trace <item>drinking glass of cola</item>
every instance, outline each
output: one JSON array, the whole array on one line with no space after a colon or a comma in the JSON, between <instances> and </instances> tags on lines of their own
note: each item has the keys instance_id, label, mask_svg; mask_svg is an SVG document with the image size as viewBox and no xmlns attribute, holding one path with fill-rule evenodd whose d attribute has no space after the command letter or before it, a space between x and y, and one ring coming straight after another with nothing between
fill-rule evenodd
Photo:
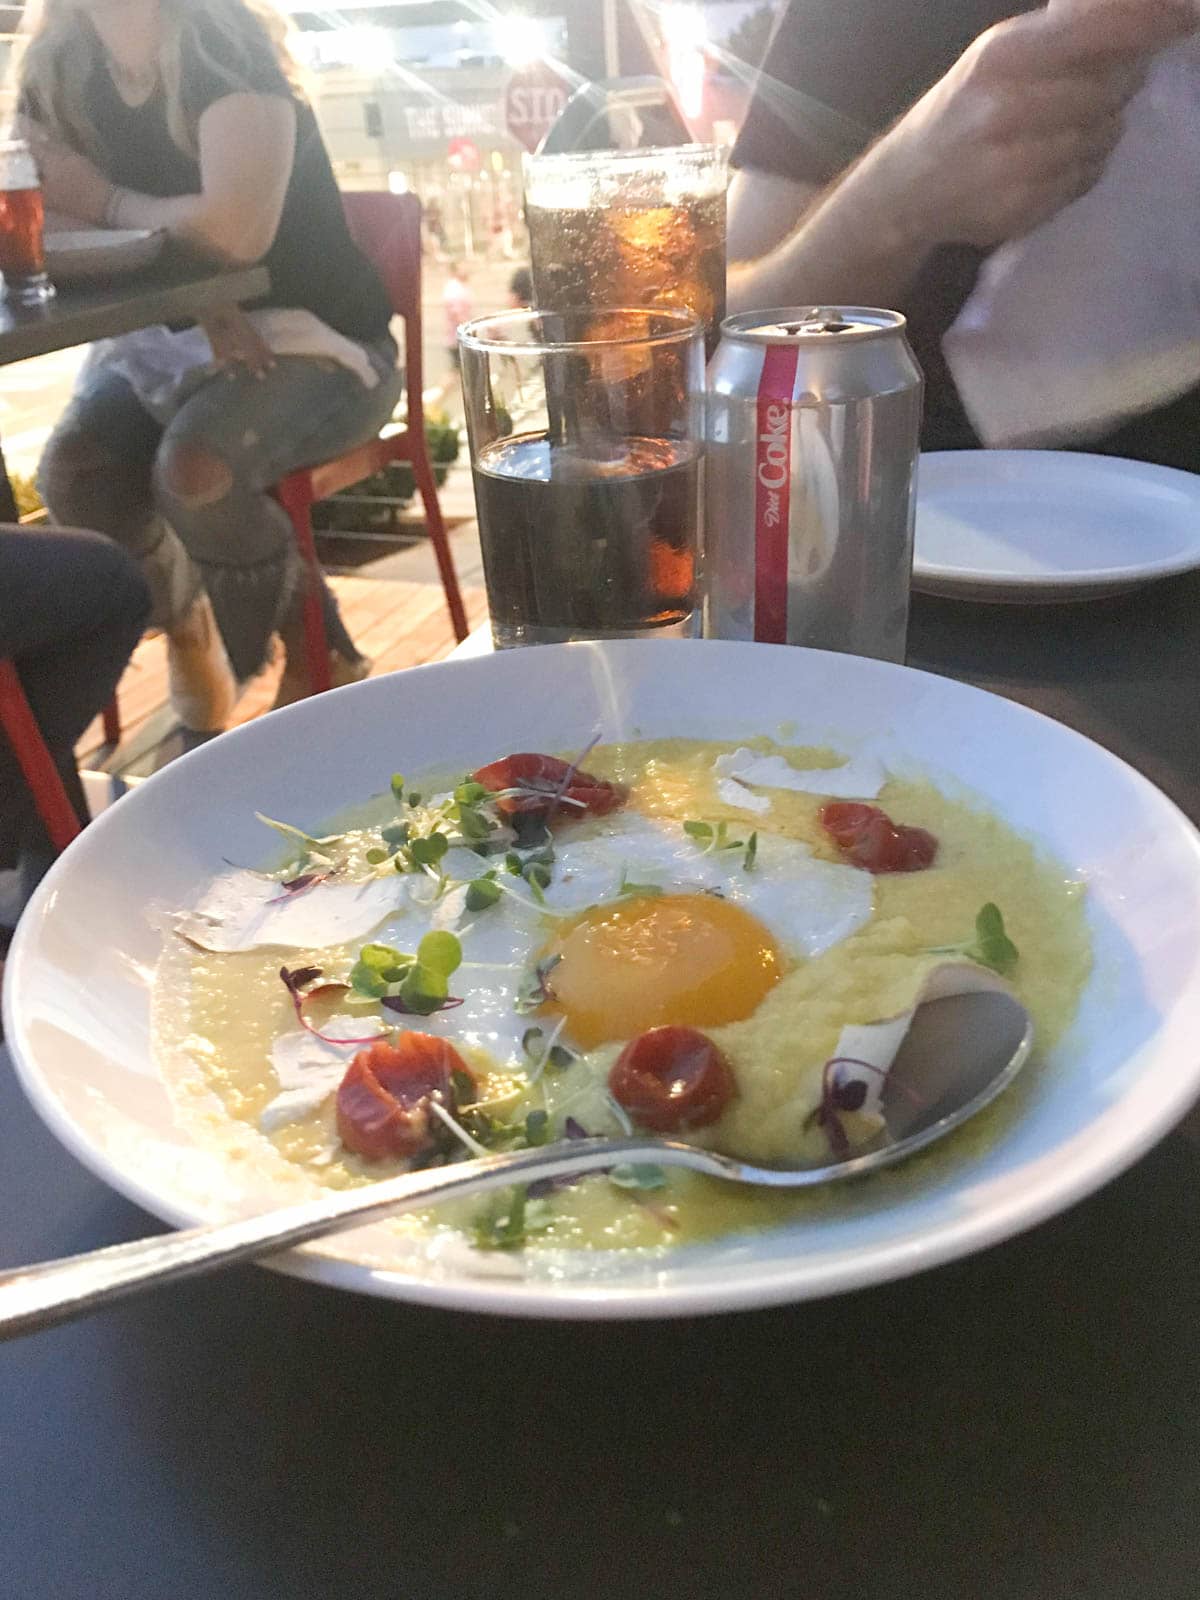
<instances>
[{"instance_id":1,"label":"drinking glass of cola","mask_svg":"<svg viewBox=\"0 0 1200 1600\"><path fill-rule=\"evenodd\" d=\"M574 152L525 158L525 210L530 239L535 306L546 311L630 305L677 306L691 310L704 322L709 355L714 350L725 311L727 158L725 151L715 146L688 145L620 151Z\"/></svg>"},{"instance_id":2,"label":"drinking glass of cola","mask_svg":"<svg viewBox=\"0 0 1200 1600\"><path fill-rule=\"evenodd\" d=\"M698 629L704 370L703 324L689 311L666 308L560 312L520 311L479 319L460 329L461 365L474 485L493 635L497 647L598 638L692 636Z\"/></svg>"},{"instance_id":3,"label":"drinking glass of cola","mask_svg":"<svg viewBox=\"0 0 1200 1600\"><path fill-rule=\"evenodd\" d=\"M46 271L43 236L44 219L43 200L37 169L31 150L25 140L0 140L0 271L3 275L5 298L14 304L29 306L40 305L53 297L55 292Z\"/></svg>"}]
</instances>

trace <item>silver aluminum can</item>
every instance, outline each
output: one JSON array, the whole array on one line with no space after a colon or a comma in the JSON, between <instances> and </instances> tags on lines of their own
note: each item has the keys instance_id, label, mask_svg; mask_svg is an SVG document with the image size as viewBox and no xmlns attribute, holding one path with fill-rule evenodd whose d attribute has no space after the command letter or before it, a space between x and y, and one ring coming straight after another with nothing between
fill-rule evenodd
<instances>
[{"instance_id":1,"label":"silver aluminum can","mask_svg":"<svg viewBox=\"0 0 1200 1600\"><path fill-rule=\"evenodd\" d=\"M905 335L905 319L895 312L857 307L809 307L741 314L725 319L709 376L706 465L706 636L797 644L902 662L906 644L923 380Z\"/></svg>"}]
</instances>

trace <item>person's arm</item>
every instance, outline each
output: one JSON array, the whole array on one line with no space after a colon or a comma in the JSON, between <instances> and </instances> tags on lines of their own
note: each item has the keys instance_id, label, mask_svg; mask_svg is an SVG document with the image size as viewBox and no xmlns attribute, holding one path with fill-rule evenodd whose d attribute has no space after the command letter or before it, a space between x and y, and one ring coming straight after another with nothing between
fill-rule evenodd
<instances>
[{"instance_id":1,"label":"person's arm","mask_svg":"<svg viewBox=\"0 0 1200 1600\"><path fill-rule=\"evenodd\" d=\"M204 253L231 264L249 264L260 260L271 246L277 231L294 160L297 115L293 103L280 95L237 93L221 97L201 114L198 129L201 188L198 193L162 199L115 187L90 161L45 135L31 132L47 205L89 222L116 227L163 229Z\"/></svg>"},{"instance_id":2,"label":"person's arm","mask_svg":"<svg viewBox=\"0 0 1200 1600\"><path fill-rule=\"evenodd\" d=\"M790 198L766 175L750 171L740 178L731 214L729 296L732 309L796 303L900 304L931 251L943 244L962 243L988 248L1028 231L1095 184L1120 136L1122 107L1136 90L1148 57L1195 27L1194 14L1182 0L1101 0L1085 11L1041 10L1004 22L981 36L939 82L841 178L817 197L800 185Z\"/></svg>"}]
</instances>

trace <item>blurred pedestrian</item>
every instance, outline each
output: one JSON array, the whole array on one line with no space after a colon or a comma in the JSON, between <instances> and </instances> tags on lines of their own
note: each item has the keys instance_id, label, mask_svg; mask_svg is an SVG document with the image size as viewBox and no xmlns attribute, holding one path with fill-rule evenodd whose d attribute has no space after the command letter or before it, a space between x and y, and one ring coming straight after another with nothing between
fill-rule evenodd
<instances>
[{"instance_id":1,"label":"blurred pedestrian","mask_svg":"<svg viewBox=\"0 0 1200 1600\"><path fill-rule=\"evenodd\" d=\"M519 267L511 275L508 286L508 296L509 304L512 309L525 309L531 307L533 302L533 286L531 270L526 267Z\"/></svg>"}]
</instances>

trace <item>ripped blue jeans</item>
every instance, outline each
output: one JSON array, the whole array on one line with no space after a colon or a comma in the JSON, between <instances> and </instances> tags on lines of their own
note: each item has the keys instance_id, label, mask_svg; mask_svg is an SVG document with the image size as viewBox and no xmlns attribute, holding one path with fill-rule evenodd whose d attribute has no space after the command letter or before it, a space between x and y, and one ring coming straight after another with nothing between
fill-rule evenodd
<instances>
[{"instance_id":1,"label":"ripped blue jeans","mask_svg":"<svg viewBox=\"0 0 1200 1600\"><path fill-rule=\"evenodd\" d=\"M292 470L334 457L372 438L389 419L403 390L391 338L365 348L380 381L370 389L350 370L325 358L281 356L261 380L240 369L206 377L188 393L165 427L153 418L124 377L100 367L86 389L74 398L48 442L38 473L42 497L56 522L92 528L114 539L139 560L152 594L151 624L168 630L181 621L202 590L208 591L236 678L243 681L262 667L272 634L298 616L301 569L289 518L267 490ZM350 660L359 659L327 587L323 599L330 645Z\"/></svg>"}]
</instances>

